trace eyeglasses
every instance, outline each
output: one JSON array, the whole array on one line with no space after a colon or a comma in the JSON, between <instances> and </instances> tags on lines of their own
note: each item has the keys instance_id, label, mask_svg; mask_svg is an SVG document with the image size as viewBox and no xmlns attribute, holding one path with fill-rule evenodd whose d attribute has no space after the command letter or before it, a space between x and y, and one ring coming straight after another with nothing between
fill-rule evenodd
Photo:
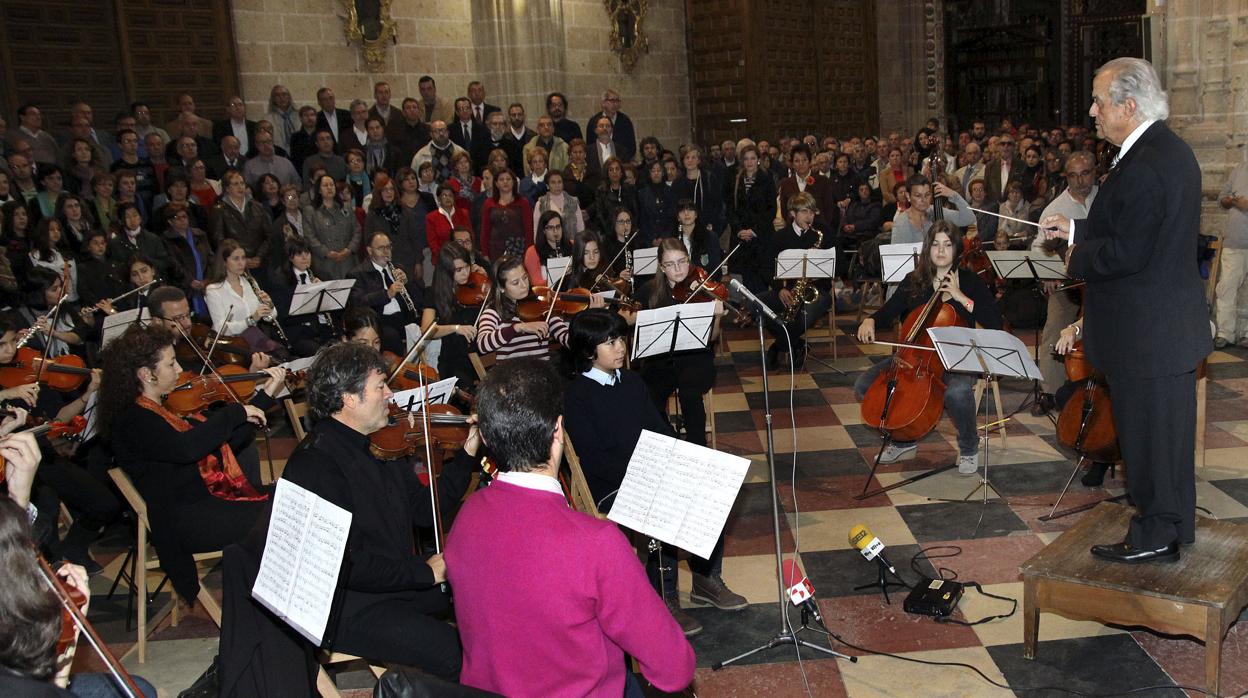
<instances>
[{"instance_id":1,"label":"eyeglasses","mask_svg":"<svg viewBox=\"0 0 1248 698\"><path fill-rule=\"evenodd\" d=\"M626 225L631 226L632 220L630 219L617 219L614 224L618 226L621 225Z\"/></svg>"},{"instance_id":2,"label":"eyeglasses","mask_svg":"<svg viewBox=\"0 0 1248 698\"><path fill-rule=\"evenodd\" d=\"M665 270L670 270L687 266L689 263L688 257L666 262L660 264L660 267Z\"/></svg>"}]
</instances>

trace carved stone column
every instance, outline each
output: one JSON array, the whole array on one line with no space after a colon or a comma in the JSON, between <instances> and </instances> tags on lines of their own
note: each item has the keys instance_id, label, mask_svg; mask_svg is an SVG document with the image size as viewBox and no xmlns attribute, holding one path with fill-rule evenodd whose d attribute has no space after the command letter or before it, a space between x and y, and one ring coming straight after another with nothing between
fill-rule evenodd
<instances>
[{"instance_id":1,"label":"carved stone column","mask_svg":"<svg viewBox=\"0 0 1248 698\"><path fill-rule=\"evenodd\" d=\"M877 47L878 57L880 126L882 132L897 131L911 135L930 117L935 116L945 122L945 92L943 6L942 0L899 0L893 3L881 4L877 12Z\"/></svg>"}]
</instances>

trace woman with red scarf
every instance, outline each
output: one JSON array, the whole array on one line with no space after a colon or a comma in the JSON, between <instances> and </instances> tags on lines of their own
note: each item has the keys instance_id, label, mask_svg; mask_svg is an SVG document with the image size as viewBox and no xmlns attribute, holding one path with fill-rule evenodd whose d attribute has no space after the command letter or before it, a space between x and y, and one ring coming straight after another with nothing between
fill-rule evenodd
<instances>
[{"instance_id":1,"label":"woman with red scarf","mask_svg":"<svg viewBox=\"0 0 1248 698\"><path fill-rule=\"evenodd\" d=\"M103 369L99 402L100 426L122 468L130 476L147 504L152 542L177 594L190 605L200 592L193 554L217 550L244 537L263 509L269 494L260 483L258 454L254 441L256 427L266 425L265 409L275 404L272 398L286 377L284 368L268 368L269 379L248 405L233 401L217 409L184 417L166 409L161 400L180 383L182 370L174 354L174 335L162 327L134 327L105 346L100 358Z\"/></svg>"}]
</instances>

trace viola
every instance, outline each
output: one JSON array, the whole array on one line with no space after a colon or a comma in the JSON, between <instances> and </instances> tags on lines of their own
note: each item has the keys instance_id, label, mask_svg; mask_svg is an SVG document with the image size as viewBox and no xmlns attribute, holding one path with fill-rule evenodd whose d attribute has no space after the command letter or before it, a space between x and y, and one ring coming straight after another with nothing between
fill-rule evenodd
<instances>
[{"instance_id":1,"label":"viola","mask_svg":"<svg viewBox=\"0 0 1248 698\"><path fill-rule=\"evenodd\" d=\"M471 307L483 304L489 296L492 289L492 285L486 273L473 271L469 273L468 281L462 285L458 285L455 292L457 301L464 306Z\"/></svg>"},{"instance_id":2,"label":"viola","mask_svg":"<svg viewBox=\"0 0 1248 698\"><path fill-rule=\"evenodd\" d=\"M164 406L174 412L185 415L199 411L216 402L238 400L245 401L253 395L259 382L268 380L269 374L262 372L248 372L238 365L225 365L216 371L200 375L184 371L179 378L179 384L165 397ZM299 384L307 376L302 370L287 373L286 384L291 387Z\"/></svg>"},{"instance_id":3,"label":"viola","mask_svg":"<svg viewBox=\"0 0 1248 698\"><path fill-rule=\"evenodd\" d=\"M92 370L87 368L82 358L71 354L55 357L44 358L40 351L27 347L18 350L12 363L0 369L0 386L6 389L29 384L37 381L55 390L67 392L79 389L92 375Z\"/></svg>"},{"instance_id":4,"label":"viola","mask_svg":"<svg viewBox=\"0 0 1248 698\"><path fill-rule=\"evenodd\" d=\"M936 351L905 347L894 350L891 367L877 376L866 393L860 408L864 423L886 434L894 441L915 441L930 432L937 424L943 411L945 385L943 381L944 369ZM912 310L904 320L900 333L902 343L927 347L933 346L926 330L931 327L964 326L968 324L950 304L940 302L942 293L938 289L925 304Z\"/></svg>"},{"instance_id":5,"label":"viola","mask_svg":"<svg viewBox=\"0 0 1248 698\"><path fill-rule=\"evenodd\" d=\"M176 356L179 362L192 365L201 361L200 353L207 354L210 348L212 352L209 358L217 365L226 365L249 366L252 358L252 349L242 337L228 337L222 336L218 339L214 330L207 326L199 323L193 323L188 334L195 346L189 345L184 337L179 337L174 346Z\"/></svg>"},{"instance_id":6,"label":"viola","mask_svg":"<svg viewBox=\"0 0 1248 698\"><path fill-rule=\"evenodd\" d=\"M704 300L720 300L726 308L734 312L736 322L745 323L750 321L750 315L729 301L729 291L726 285L710 279L708 274L703 268L691 265L688 275L681 281L674 285L671 292L674 299L680 303L688 302L691 297L701 294Z\"/></svg>"},{"instance_id":7,"label":"viola","mask_svg":"<svg viewBox=\"0 0 1248 698\"><path fill-rule=\"evenodd\" d=\"M397 365L402 358L391 352L385 351L382 355L390 373L395 375L389 382L390 389L398 391L421 387L423 377L424 385L439 380L438 372L433 367L423 363L403 363L401 370L396 371Z\"/></svg>"},{"instance_id":8,"label":"viola","mask_svg":"<svg viewBox=\"0 0 1248 698\"><path fill-rule=\"evenodd\" d=\"M1077 452L1081 457L1102 462L1114 462L1122 458L1113 418L1112 407L1107 384L1103 375L1091 366L1082 350L1083 342L1077 342L1072 350L1064 356L1067 379L1078 384L1076 388L1060 412L1057 424L1057 434L1059 442Z\"/></svg>"},{"instance_id":9,"label":"viola","mask_svg":"<svg viewBox=\"0 0 1248 698\"><path fill-rule=\"evenodd\" d=\"M417 412L410 412L391 403L389 424L370 434L370 453L383 460L392 460L409 456L425 448L425 430L422 416ZM462 446L467 439L470 428L468 417L451 405L432 404L427 406L429 426L429 445L435 449L444 450L455 450ZM413 419L408 419L409 413Z\"/></svg>"}]
</instances>

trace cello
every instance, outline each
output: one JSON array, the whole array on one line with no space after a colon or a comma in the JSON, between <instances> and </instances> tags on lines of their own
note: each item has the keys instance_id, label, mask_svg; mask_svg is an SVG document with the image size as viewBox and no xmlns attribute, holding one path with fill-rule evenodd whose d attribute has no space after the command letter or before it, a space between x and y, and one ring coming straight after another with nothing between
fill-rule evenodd
<instances>
[{"instance_id":1,"label":"cello","mask_svg":"<svg viewBox=\"0 0 1248 698\"><path fill-rule=\"evenodd\" d=\"M902 346L894 351L891 367L876 377L863 398L860 409L864 422L892 441L915 441L930 432L937 424L943 411L945 385L943 381L944 367L935 351L926 330L931 327L968 326L951 304L941 302L942 291L938 288L924 305L912 310L903 321L900 332ZM956 266L947 273L957 274Z\"/></svg>"},{"instance_id":2,"label":"cello","mask_svg":"<svg viewBox=\"0 0 1248 698\"><path fill-rule=\"evenodd\" d=\"M1065 356L1065 368L1068 381L1075 382L1077 386L1061 410L1057 424L1057 436L1060 443L1079 454L1081 464L1084 459L1111 463L1120 460L1121 455L1113 417L1111 402L1104 376L1089 364L1082 350L1084 342L1080 341Z\"/></svg>"}]
</instances>

